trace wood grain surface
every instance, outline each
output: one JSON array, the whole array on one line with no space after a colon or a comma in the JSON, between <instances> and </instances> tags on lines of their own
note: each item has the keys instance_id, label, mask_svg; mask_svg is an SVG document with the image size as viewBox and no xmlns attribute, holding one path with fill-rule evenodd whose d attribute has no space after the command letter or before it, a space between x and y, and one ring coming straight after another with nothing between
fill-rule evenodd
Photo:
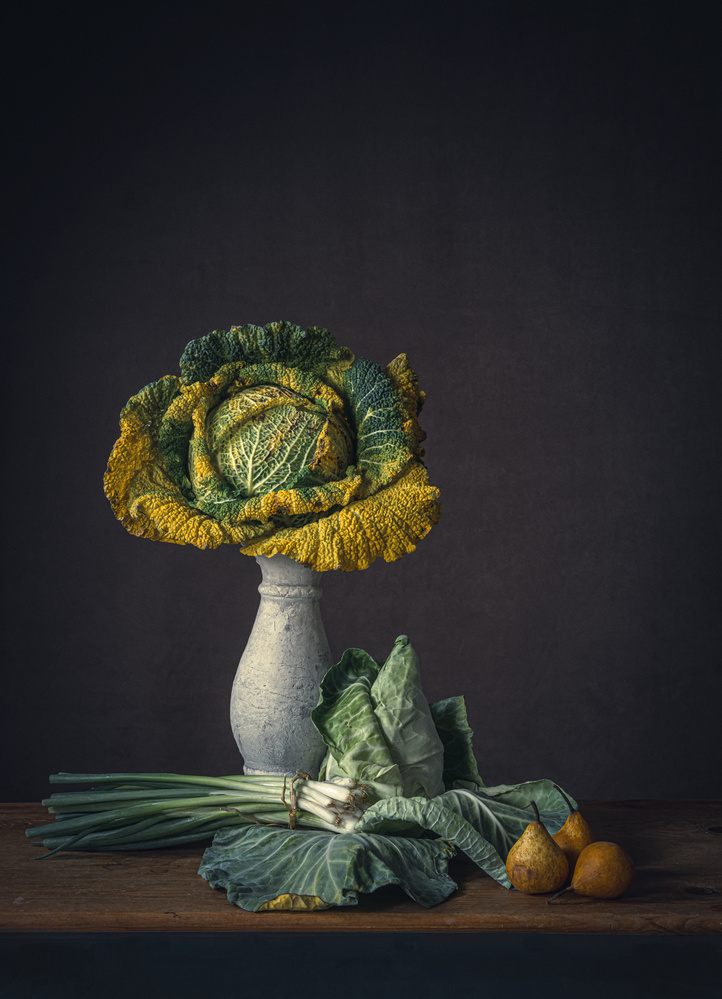
<instances>
[{"instance_id":1,"label":"wood grain surface","mask_svg":"<svg viewBox=\"0 0 722 999\"><path fill-rule=\"evenodd\" d=\"M630 852L637 866L637 880L628 894L616 900L593 900L568 893L549 905L546 896L528 896L502 888L461 855L449 867L459 889L447 901L431 909L424 909L393 885L361 898L357 906L306 913L247 913L228 903L224 892L214 891L196 874L205 844L155 851L104 853L60 853L43 860L35 859L44 851L25 840L24 829L47 820L47 812L39 804L0 804L2 875L0 886L0 930L5 931L123 932L174 931L217 932L485 932L604 934L722 934L722 816L719 802L624 801L620 802L581 802L580 807L599 839L614 840Z\"/></svg>"}]
</instances>

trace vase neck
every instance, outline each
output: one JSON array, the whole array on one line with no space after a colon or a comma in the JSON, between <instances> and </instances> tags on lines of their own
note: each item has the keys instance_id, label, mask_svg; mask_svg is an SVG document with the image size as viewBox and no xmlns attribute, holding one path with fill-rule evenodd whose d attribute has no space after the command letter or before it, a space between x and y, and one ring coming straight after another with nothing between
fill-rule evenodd
<instances>
[{"instance_id":1,"label":"vase neck","mask_svg":"<svg viewBox=\"0 0 722 999\"><path fill-rule=\"evenodd\" d=\"M318 602L323 594L319 584L322 574L283 555L279 554L274 556L255 556L262 573L262 582L257 589L263 598L312 600Z\"/></svg>"}]
</instances>

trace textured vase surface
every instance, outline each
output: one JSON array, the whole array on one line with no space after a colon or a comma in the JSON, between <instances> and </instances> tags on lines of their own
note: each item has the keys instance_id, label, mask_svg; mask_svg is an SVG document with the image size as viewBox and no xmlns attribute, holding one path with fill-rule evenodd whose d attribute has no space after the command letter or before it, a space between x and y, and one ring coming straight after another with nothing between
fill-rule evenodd
<instances>
[{"instance_id":1,"label":"textured vase surface","mask_svg":"<svg viewBox=\"0 0 722 999\"><path fill-rule=\"evenodd\" d=\"M321 738L311 721L310 714L318 702L320 681L333 662L320 613L320 574L280 554L270 557L256 557L262 573L262 581L258 588L261 600L253 628L236 673L231 696L231 727L243 759L245 774L292 774L300 769L316 777L325 752Z\"/></svg>"}]
</instances>

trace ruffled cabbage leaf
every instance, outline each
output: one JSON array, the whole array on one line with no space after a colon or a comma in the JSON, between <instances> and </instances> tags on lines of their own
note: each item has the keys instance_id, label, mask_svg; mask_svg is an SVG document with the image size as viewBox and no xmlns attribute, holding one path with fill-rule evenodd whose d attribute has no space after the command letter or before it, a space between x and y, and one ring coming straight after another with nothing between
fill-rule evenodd
<instances>
[{"instance_id":1,"label":"ruffled cabbage leaf","mask_svg":"<svg viewBox=\"0 0 722 999\"><path fill-rule=\"evenodd\" d=\"M417 419L425 397L404 353L383 368L338 346L328 330L280 322L213 332L188 344L180 360L181 377L167 376L146 386L128 401L120 416L121 434L109 458L104 485L114 513L132 535L210 549L224 543L237 543L245 554L270 556L280 553L320 571L363 569L379 556L390 562L413 550L440 517L439 491L429 484L421 446L424 436Z\"/></svg>"}]
</instances>

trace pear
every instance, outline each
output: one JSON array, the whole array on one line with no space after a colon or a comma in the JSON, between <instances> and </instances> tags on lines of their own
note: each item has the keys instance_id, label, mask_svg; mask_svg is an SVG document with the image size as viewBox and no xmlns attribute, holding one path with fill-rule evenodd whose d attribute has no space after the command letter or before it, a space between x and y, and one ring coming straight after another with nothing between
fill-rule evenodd
<instances>
[{"instance_id":1,"label":"pear","mask_svg":"<svg viewBox=\"0 0 722 999\"><path fill-rule=\"evenodd\" d=\"M595 841L582 850L574 868L571 884L548 900L548 903L571 889L579 895L603 899L615 898L625 893L632 885L635 874L635 866L629 854L616 843L604 841Z\"/></svg>"},{"instance_id":2,"label":"pear","mask_svg":"<svg viewBox=\"0 0 722 999\"><path fill-rule=\"evenodd\" d=\"M536 803L531 801L536 819L527 826L522 835L510 849L506 862L506 869L509 879L514 887L527 894L536 894L555 891L565 883L568 875L569 865L563 851L555 842L541 821Z\"/></svg>"},{"instance_id":3,"label":"pear","mask_svg":"<svg viewBox=\"0 0 722 999\"><path fill-rule=\"evenodd\" d=\"M558 786L554 785L566 802L569 808L569 815L561 829L554 834L553 839L561 848L567 857L570 873L574 871L575 864L582 850L591 843L595 841L591 828L578 810L574 808L566 794Z\"/></svg>"}]
</instances>

